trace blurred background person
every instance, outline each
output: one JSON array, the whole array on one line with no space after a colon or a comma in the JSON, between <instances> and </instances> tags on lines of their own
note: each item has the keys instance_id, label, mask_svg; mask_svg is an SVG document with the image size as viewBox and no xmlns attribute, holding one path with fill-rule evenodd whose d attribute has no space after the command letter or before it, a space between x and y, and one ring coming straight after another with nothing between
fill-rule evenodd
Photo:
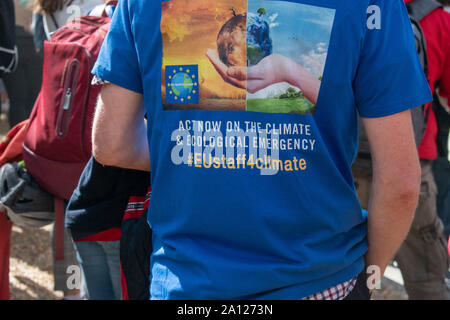
<instances>
[{"instance_id":1,"label":"blurred background person","mask_svg":"<svg viewBox=\"0 0 450 320\"><path fill-rule=\"evenodd\" d=\"M63 290L60 288L66 288L66 271L68 266L80 263L83 273L83 298L96 299L120 299L120 274L119 251L119 243L118 239L109 237L103 238L93 237L84 237L80 240L77 234L72 234L66 227L64 235L64 261L54 261L55 285L55 290ZM40 15L41 17L35 15L35 38L38 48L43 41L37 36L38 31L42 31L38 25L41 21L47 39L51 39L52 34L65 24L82 15L90 14L98 16L103 14L103 11L112 13L112 8L106 8L105 1L99 0L35 0L35 13ZM74 246L73 239L73 235L78 242ZM66 258L66 252L71 253ZM118 235L113 232L113 237ZM106 240L101 242L96 240Z\"/></svg>"},{"instance_id":2,"label":"blurred background person","mask_svg":"<svg viewBox=\"0 0 450 320\"><path fill-rule=\"evenodd\" d=\"M79 16L87 13L96 6L102 4L103 0L36 0L36 4L35 11L43 16L43 25L47 39L50 39L52 33L69 21Z\"/></svg>"},{"instance_id":3,"label":"blurred background person","mask_svg":"<svg viewBox=\"0 0 450 320\"><path fill-rule=\"evenodd\" d=\"M0 3L0 79L1 83L0 94L0 105L8 100L4 88L2 79L4 75L9 73L14 70L15 61L17 56L15 48L15 27L14 2L11 0L2 0ZM12 225L5 212L0 212L0 300L9 300L10 296L9 287L9 267L10 245L10 237Z\"/></svg>"},{"instance_id":4,"label":"blurred background person","mask_svg":"<svg viewBox=\"0 0 450 320\"><path fill-rule=\"evenodd\" d=\"M28 118L31 112L32 108L40 90L42 79L42 57L37 54L35 50L31 30L32 13L31 8L27 7L28 2L15 0L15 25L14 29L18 54L18 64L14 73L5 75L4 82L8 96L10 105L8 112L8 123L11 128L22 121Z\"/></svg>"},{"instance_id":5,"label":"blurred background person","mask_svg":"<svg viewBox=\"0 0 450 320\"><path fill-rule=\"evenodd\" d=\"M415 216L407 237L395 256L402 274L406 291L410 299L415 300L435 299L440 300L450 299L450 291L446 282L446 276L449 266L449 258L443 224L439 217L437 203L438 189L435 178L442 174L441 170L433 172L433 167L438 159L439 119L444 108L436 108L436 94L435 103L429 102L412 117L421 166L421 186L419 202L415 212ZM443 9L443 5L447 0L440 3L434 0L404 0L410 15L417 23L413 23L413 27L418 53L432 93L438 92L447 105L450 95L450 14ZM370 156L363 147L364 140L360 138L360 146L358 156L353 166L356 188L362 207L366 209L371 186ZM448 176L444 184L448 186Z\"/></svg>"},{"instance_id":6,"label":"blurred background person","mask_svg":"<svg viewBox=\"0 0 450 320\"><path fill-rule=\"evenodd\" d=\"M433 167L438 157L438 146L437 142L439 129L438 114L432 103L425 105L426 120L425 133L418 147L419 156L421 160L422 180L419 202L411 228L407 237L397 253L395 259L398 263L404 280L405 288L410 299L417 300L450 300L450 291L445 278L449 268L449 258L446 240L443 233L443 224L439 216L436 202L438 193ZM439 91L441 96L447 99L450 97L450 14L444 11L441 5L425 15L419 21L426 43L426 52L427 64L425 70L428 82L432 93ZM405 0L406 5L418 2L417 8L423 8L427 6L433 6L433 0Z\"/></svg>"},{"instance_id":7,"label":"blurred background person","mask_svg":"<svg viewBox=\"0 0 450 320\"><path fill-rule=\"evenodd\" d=\"M433 165L433 169L438 190L437 201L437 208L438 214L444 225L444 235L447 240L450 236L450 156L449 151L450 141L449 137L450 119L450 106L449 102L450 92L450 51L449 47L450 35L447 42L441 44L444 50L447 48L447 57L445 60L445 67L442 71L443 75L443 81L436 82L436 87L433 107L436 117L438 127L437 142L438 156ZM445 10L450 13L450 0L441 0ZM444 28L441 32L448 35L450 34L450 30ZM450 279L450 272L447 272L447 279Z\"/></svg>"}]
</instances>

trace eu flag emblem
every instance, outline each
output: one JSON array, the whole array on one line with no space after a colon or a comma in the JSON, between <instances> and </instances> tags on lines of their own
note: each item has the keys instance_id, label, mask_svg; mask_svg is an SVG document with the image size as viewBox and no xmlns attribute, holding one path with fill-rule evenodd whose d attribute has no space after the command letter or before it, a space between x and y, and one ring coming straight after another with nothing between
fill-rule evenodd
<instances>
[{"instance_id":1,"label":"eu flag emblem","mask_svg":"<svg viewBox=\"0 0 450 320\"><path fill-rule=\"evenodd\" d=\"M167 65L165 68L166 99L167 104L199 103L198 65Z\"/></svg>"}]
</instances>

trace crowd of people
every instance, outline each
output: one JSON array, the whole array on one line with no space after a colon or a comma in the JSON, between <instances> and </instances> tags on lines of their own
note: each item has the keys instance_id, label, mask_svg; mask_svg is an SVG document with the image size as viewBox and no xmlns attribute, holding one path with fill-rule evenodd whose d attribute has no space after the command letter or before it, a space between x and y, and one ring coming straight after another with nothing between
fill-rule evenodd
<instances>
[{"instance_id":1,"label":"crowd of people","mask_svg":"<svg viewBox=\"0 0 450 320\"><path fill-rule=\"evenodd\" d=\"M376 266L381 276L392 261L398 263L409 299L450 300L450 152L450 17L448 0L414 0L322 1L316 6L285 1L236 0L217 1L187 0L148 1L142 0L38 0L20 1L7 0L0 2L0 84L1 112L7 114L11 130L0 145L0 300L9 299L9 240L13 223L36 228L53 223L52 238L54 290L63 292L66 300L177 299L370 299L374 287L370 286L371 267ZM45 148L26 139L30 134L66 139L78 115L76 104L96 105L79 135L89 137L89 151L79 155L82 168L67 198L49 189L36 174L28 148ZM303 123L312 147L305 151L292 148L263 155L251 141L262 132L241 130L245 122L282 124ZM95 29L75 29L69 39L91 38L90 56L99 55L89 66L89 86L76 84L86 62L78 56L72 60L48 44L62 39L57 33L82 16L97 17L85 23ZM33 117L50 104L44 81L58 83L56 128L45 123L36 129ZM193 136L206 140L232 134L246 134L248 146L228 148L190 146ZM306 30L299 47L281 42L283 38L297 45L297 26L289 22L309 14L312 21L321 21L319 31ZM219 126L210 131L182 128L185 120L215 121ZM282 172L269 167L267 174L254 170L267 155L285 164ZM303 160L303 171L288 171L291 158ZM80 268L81 276L73 286L72 268ZM64 56L62 76L53 59ZM277 107L276 112L253 108L263 100L265 108ZM261 43L249 41L256 27ZM63 206L63 223L58 218L58 205ZM307 57L309 42L318 44ZM18 24L18 11L28 18Z\"/></svg>"}]
</instances>

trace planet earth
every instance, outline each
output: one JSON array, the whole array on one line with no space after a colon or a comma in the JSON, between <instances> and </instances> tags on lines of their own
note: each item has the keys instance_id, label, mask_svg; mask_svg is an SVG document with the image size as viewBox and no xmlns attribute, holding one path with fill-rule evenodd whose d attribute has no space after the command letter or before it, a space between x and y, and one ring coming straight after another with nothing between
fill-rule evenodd
<instances>
[{"instance_id":1,"label":"planet earth","mask_svg":"<svg viewBox=\"0 0 450 320\"><path fill-rule=\"evenodd\" d=\"M272 40L270 36L269 27L268 23L259 15L251 13L248 13L247 26L246 30L247 32L247 65L251 66L255 65L265 57L271 54L273 49Z\"/></svg>"},{"instance_id":2,"label":"planet earth","mask_svg":"<svg viewBox=\"0 0 450 320\"><path fill-rule=\"evenodd\" d=\"M218 52L220 60L227 66L244 66L246 62L246 14L238 14L240 15L235 15L224 24L218 34L217 41Z\"/></svg>"},{"instance_id":3,"label":"planet earth","mask_svg":"<svg viewBox=\"0 0 450 320\"><path fill-rule=\"evenodd\" d=\"M171 88L175 95L181 98L187 97L192 91L193 89L193 82L190 76L187 74L183 72L179 72L173 76L171 83Z\"/></svg>"},{"instance_id":4,"label":"planet earth","mask_svg":"<svg viewBox=\"0 0 450 320\"><path fill-rule=\"evenodd\" d=\"M218 34L217 41L218 52L220 60L227 66L250 66L255 65L261 60L272 53L272 41L270 37L269 26L267 22L260 15L249 13L243 14L235 15L224 24Z\"/></svg>"}]
</instances>

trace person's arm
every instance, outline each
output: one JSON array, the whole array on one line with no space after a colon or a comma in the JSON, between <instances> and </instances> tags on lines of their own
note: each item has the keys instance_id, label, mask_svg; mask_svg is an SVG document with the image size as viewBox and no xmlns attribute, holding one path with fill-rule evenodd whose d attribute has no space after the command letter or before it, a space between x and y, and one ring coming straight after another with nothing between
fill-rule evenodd
<instances>
[{"instance_id":1,"label":"person's arm","mask_svg":"<svg viewBox=\"0 0 450 320\"><path fill-rule=\"evenodd\" d=\"M234 77L228 74L230 68L225 65L218 57L216 50L208 49L206 55L216 70L224 81L238 88L246 89L246 77L245 73L246 67L239 67L243 69L241 77Z\"/></svg>"},{"instance_id":2,"label":"person's arm","mask_svg":"<svg viewBox=\"0 0 450 320\"><path fill-rule=\"evenodd\" d=\"M94 118L92 138L93 146L93 156L100 163L106 165L145 171L150 171L149 149L147 139L147 125L144 117L145 113L145 109L143 103L143 96L140 94L110 83L103 85L99 98Z\"/></svg>"},{"instance_id":3,"label":"person's arm","mask_svg":"<svg viewBox=\"0 0 450 320\"><path fill-rule=\"evenodd\" d=\"M409 110L378 118L362 118L367 134L371 150L373 170L373 179L368 210L368 250L366 256L366 266L379 266L382 275L390 261L397 251L409 230L417 204L420 190L421 175L420 164L415 143L410 112Z\"/></svg>"},{"instance_id":4,"label":"person's arm","mask_svg":"<svg viewBox=\"0 0 450 320\"><path fill-rule=\"evenodd\" d=\"M318 78L315 77L302 66L294 61L279 54L271 54L260 61L257 65L249 67L239 66L227 67L217 56L214 50L209 49L206 54L213 65L224 81L239 88L246 89L250 93L255 93L273 84L282 82L286 82L295 87L299 88L307 99L315 105L317 103L321 82Z\"/></svg>"},{"instance_id":5,"label":"person's arm","mask_svg":"<svg viewBox=\"0 0 450 320\"><path fill-rule=\"evenodd\" d=\"M319 93L321 82L318 78L315 77L302 66L294 61L280 54L272 54L261 60L258 64L247 69L247 91L251 93L257 92L275 83L286 82L293 86L298 88L302 91L304 95L312 104L316 105ZM229 71L232 73L233 69Z\"/></svg>"}]
</instances>

